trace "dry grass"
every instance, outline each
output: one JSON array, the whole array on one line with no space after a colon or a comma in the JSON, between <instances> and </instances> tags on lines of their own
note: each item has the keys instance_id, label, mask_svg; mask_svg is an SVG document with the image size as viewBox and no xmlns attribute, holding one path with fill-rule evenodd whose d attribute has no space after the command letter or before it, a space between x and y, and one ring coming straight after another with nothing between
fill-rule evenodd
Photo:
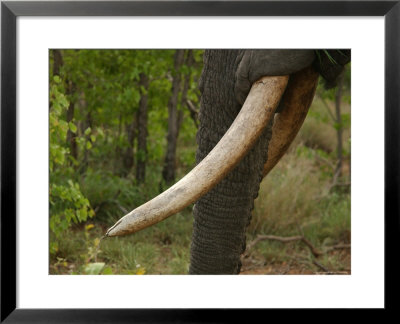
<instances>
[{"instance_id":1,"label":"dry grass","mask_svg":"<svg viewBox=\"0 0 400 324\"><path fill-rule=\"evenodd\" d=\"M311 217L316 214L316 200L323 190L325 190L329 184L329 179L321 176L313 160L308 158L301 153L300 149L302 146L301 144L296 147L291 149L284 157L271 173L265 178L261 184L259 195L255 203L255 208L252 221L249 228L249 232L253 234L258 233L279 234L292 232L297 229L297 225L307 223Z\"/></svg>"},{"instance_id":2,"label":"dry grass","mask_svg":"<svg viewBox=\"0 0 400 324\"><path fill-rule=\"evenodd\" d=\"M351 255L350 249L338 250L332 250L332 246L339 244L348 245L351 241L350 194L349 187L332 187L336 163L337 134L332 118L323 102L316 97L301 131L288 151L277 165L261 183L258 197L255 202L252 220L247 232L249 242L255 239L258 235L272 235L284 237L303 235L316 249L323 253L316 260L308 248L300 241L285 243L268 240L259 242L250 250L249 254L243 261L243 273L284 274L312 274L322 271L316 262L330 271L337 271L350 274ZM344 164L342 178L336 180L343 182L350 182L349 166L350 138L350 128L348 124L343 130ZM341 112L350 116L350 106L343 103ZM332 102L329 102L331 112L334 112Z\"/></svg>"},{"instance_id":3,"label":"dry grass","mask_svg":"<svg viewBox=\"0 0 400 324\"><path fill-rule=\"evenodd\" d=\"M318 149L326 152L327 153L331 153L335 151L337 141L335 137L336 135L336 131L331 125L327 125L317 121L313 118L308 118L305 122L301 129L297 142L301 140L304 144L306 146L313 149Z\"/></svg>"}]
</instances>

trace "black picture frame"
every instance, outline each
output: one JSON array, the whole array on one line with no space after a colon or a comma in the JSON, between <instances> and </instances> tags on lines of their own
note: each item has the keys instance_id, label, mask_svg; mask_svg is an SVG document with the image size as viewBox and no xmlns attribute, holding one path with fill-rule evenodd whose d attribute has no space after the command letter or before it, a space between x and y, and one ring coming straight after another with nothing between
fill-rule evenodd
<instances>
[{"instance_id":1,"label":"black picture frame","mask_svg":"<svg viewBox=\"0 0 400 324\"><path fill-rule=\"evenodd\" d=\"M399 236L400 222L399 167L400 145L399 139L400 115L399 109L400 93L400 0L394 1L155 1L75 1L1 2L1 322L10 323L83 323L174 322L181 323L204 322L227 322L230 318L235 319L239 310L215 310L211 311L178 309L171 310L95 309L16 309L16 189L16 36L16 19L20 16L383 16L385 20L385 310L396 308L395 300L389 297L394 294L399 282L394 266L390 265L398 254L398 241L392 242ZM253 316L264 316L255 314L264 310L246 310Z\"/></svg>"}]
</instances>

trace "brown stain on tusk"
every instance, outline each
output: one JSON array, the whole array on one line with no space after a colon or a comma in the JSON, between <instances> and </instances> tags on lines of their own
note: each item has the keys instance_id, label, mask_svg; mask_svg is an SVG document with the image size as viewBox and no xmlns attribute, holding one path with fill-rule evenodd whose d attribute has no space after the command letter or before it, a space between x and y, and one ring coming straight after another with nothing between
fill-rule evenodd
<instances>
[{"instance_id":1,"label":"brown stain on tusk","mask_svg":"<svg viewBox=\"0 0 400 324\"><path fill-rule=\"evenodd\" d=\"M296 136L304 121L313 100L317 86L319 74L311 67L305 69L291 75L285 92L281 102L282 112L276 114L272 130L272 137L269 143L268 152L268 159L264 166L263 174L264 178L278 162L285 153Z\"/></svg>"},{"instance_id":2,"label":"brown stain on tusk","mask_svg":"<svg viewBox=\"0 0 400 324\"><path fill-rule=\"evenodd\" d=\"M156 197L132 211L123 217L107 231L106 236L116 236L130 234L138 231L159 222L183 209L200 198L221 181L241 160L253 146L269 122L274 118L275 112L288 83L289 76L275 76L273 77L264 77L254 83L246 100L232 125L213 149L198 165L177 183Z\"/></svg>"}]
</instances>

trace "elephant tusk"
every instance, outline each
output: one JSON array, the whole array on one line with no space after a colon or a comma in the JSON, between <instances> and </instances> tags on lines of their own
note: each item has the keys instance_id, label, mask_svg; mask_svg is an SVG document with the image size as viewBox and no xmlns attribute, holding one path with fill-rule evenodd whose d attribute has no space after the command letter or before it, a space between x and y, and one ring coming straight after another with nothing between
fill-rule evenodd
<instances>
[{"instance_id":1,"label":"elephant tusk","mask_svg":"<svg viewBox=\"0 0 400 324\"><path fill-rule=\"evenodd\" d=\"M232 125L213 149L199 164L177 183L156 197L127 214L108 230L105 236L116 236L130 234L157 223L178 212L197 200L209 191L225 177L239 162L247 154L272 118L288 83L289 76L276 76L272 77L264 77L254 83L246 100Z\"/></svg>"},{"instance_id":2,"label":"elephant tusk","mask_svg":"<svg viewBox=\"0 0 400 324\"><path fill-rule=\"evenodd\" d=\"M268 159L264 165L263 174L264 178L278 162L287 150L299 131L302 125L310 107L314 97L318 81L319 74L311 66L305 69L291 75L285 92L282 98L280 105L282 112L276 114L272 130L272 136L268 146Z\"/></svg>"}]
</instances>

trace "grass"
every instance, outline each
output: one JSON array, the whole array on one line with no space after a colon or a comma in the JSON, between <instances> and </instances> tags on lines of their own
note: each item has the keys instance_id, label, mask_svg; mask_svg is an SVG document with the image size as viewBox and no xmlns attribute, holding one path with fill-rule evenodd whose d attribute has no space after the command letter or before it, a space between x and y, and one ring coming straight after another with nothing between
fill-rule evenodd
<instances>
[{"instance_id":1,"label":"grass","mask_svg":"<svg viewBox=\"0 0 400 324\"><path fill-rule=\"evenodd\" d=\"M96 251L98 241L105 232L105 227L95 223L92 228L86 231L86 226L76 226L68 230L64 239L59 244L59 250L56 255L51 256L50 274L85 274L85 268L89 263L102 262L112 274L183 274L188 272L192 220L190 210L186 209L182 212L169 218L161 223L130 236L103 239L100 243L98 253L92 253L92 258L90 251Z\"/></svg>"},{"instance_id":2,"label":"grass","mask_svg":"<svg viewBox=\"0 0 400 324\"><path fill-rule=\"evenodd\" d=\"M337 142L335 128L329 124L330 118L328 113L322 102L317 99L314 103L308 116L298 136L287 153L278 164L261 183L259 195L255 203L252 220L247 233L247 242L251 242L259 235L273 235L283 237L303 235L315 248L324 253L316 259L308 247L300 241L285 243L270 240L260 241L249 252L249 256L243 260L243 273L259 273L254 268L263 269L263 273L314 273L322 270L321 266L330 271L344 271L350 274L350 251L346 246L351 243L351 217L350 212L351 200L348 188L332 187L333 176L336 164L336 148ZM350 131L346 128L343 133L345 151L350 152ZM345 167L340 182L350 181L349 167ZM343 113L350 113L350 107L344 104ZM339 244L347 248L341 249L331 249ZM349 166L348 155L344 163Z\"/></svg>"},{"instance_id":3,"label":"grass","mask_svg":"<svg viewBox=\"0 0 400 324\"><path fill-rule=\"evenodd\" d=\"M256 201L252 221L248 229L248 242L256 239L258 235L273 235L281 237L304 236L317 249L323 252L336 245L350 243L350 197L349 193L327 192L332 180L321 172L315 161L299 154L299 147L291 150L261 184L259 196ZM316 271L316 267L313 262L315 258L308 247L300 241L285 243L277 241L266 240L260 242L250 250L250 257L244 270L250 269L261 262L262 266L287 264L291 268L299 268L299 264L293 264L293 259L302 261L303 270ZM350 268L350 260L348 255L342 255L336 253L325 253L317 260L333 271L340 271Z\"/></svg>"},{"instance_id":4,"label":"grass","mask_svg":"<svg viewBox=\"0 0 400 324\"><path fill-rule=\"evenodd\" d=\"M351 243L350 193L347 187L331 187L336 160L336 133L326 109L317 98L312 107L310 113L299 135L287 153L280 162L261 183L259 195L255 203L252 220L247 232L247 242L253 241L258 235L294 236L303 234L314 247L324 253L316 259L307 246L299 241L288 243L268 240L259 242L249 252L249 256L243 260L243 273L296 273L312 273L328 271L343 271L350 274L350 249L333 249L334 245ZM89 198L93 206L100 206L95 218L86 224L76 225L68 230L59 243L58 251L50 256L50 274L87 274L90 266L99 264L98 274L187 274L190 258L190 247L192 228L191 207L154 226L130 236L105 239L99 243L99 239L110 225L125 213L120 209L132 209L159 193L159 181L155 174L160 175L160 170L150 166L148 170L149 184L136 186L131 178L118 178L102 173L92 172L81 185L85 195ZM182 153L178 164L179 178L192 167L195 147L184 142L177 150ZM347 128L344 132L345 151L350 152L350 132ZM347 167L340 180L345 183L351 180ZM349 113L350 107L345 105L343 109L344 113ZM348 156L344 162L349 165Z\"/></svg>"}]
</instances>

